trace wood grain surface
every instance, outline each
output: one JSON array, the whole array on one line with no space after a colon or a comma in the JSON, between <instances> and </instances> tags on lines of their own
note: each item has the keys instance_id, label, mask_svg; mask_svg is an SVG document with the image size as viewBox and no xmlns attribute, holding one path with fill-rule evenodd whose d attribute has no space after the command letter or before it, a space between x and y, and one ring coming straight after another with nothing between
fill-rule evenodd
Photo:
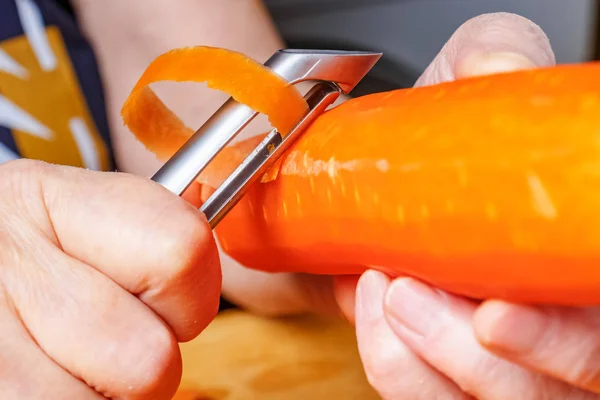
<instances>
[{"instance_id":1,"label":"wood grain surface","mask_svg":"<svg viewBox=\"0 0 600 400\"><path fill-rule=\"evenodd\" d=\"M195 340L181 345L184 369L180 389L175 400L233 400L244 399L319 400L323 399L372 400L380 399L367 382L359 357L353 328L345 321L305 317L285 319L264 319L238 310L229 310L220 314L212 324Z\"/></svg>"}]
</instances>

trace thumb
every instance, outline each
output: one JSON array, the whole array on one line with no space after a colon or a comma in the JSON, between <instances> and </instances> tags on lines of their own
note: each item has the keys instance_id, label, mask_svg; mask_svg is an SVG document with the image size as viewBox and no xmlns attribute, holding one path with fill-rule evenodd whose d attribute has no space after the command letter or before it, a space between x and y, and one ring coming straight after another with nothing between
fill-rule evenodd
<instances>
[{"instance_id":1,"label":"thumb","mask_svg":"<svg viewBox=\"0 0 600 400\"><path fill-rule=\"evenodd\" d=\"M505 72L530 68L552 66L556 61L549 39L540 27L524 17L507 13L494 13L481 15L466 22L458 29L418 80L415 86L425 86L472 76Z\"/></svg>"},{"instance_id":2,"label":"thumb","mask_svg":"<svg viewBox=\"0 0 600 400\"><path fill-rule=\"evenodd\" d=\"M204 215L180 197L174 195L159 185L146 179L126 174L89 171L70 167L57 167L37 162L23 161L14 165L27 172L40 188L48 222L44 227L46 234L68 255L96 269L139 298L168 323L179 341L190 340L203 330L217 314L221 282L218 251L210 228ZM34 198L29 196L23 201L32 202Z\"/></svg>"}]
</instances>

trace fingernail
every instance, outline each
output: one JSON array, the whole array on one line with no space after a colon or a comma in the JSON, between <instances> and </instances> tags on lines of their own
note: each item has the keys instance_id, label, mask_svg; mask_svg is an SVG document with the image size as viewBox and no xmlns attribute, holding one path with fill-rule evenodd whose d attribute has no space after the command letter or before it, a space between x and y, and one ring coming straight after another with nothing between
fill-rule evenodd
<instances>
[{"instance_id":1,"label":"fingernail","mask_svg":"<svg viewBox=\"0 0 600 400\"><path fill-rule=\"evenodd\" d=\"M535 68L536 64L527 57L519 53L507 52L498 52L496 53L479 53L468 56L462 60L456 69L456 78L462 78L493 74Z\"/></svg>"},{"instance_id":2,"label":"fingernail","mask_svg":"<svg viewBox=\"0 0 600 400\"><path fill-rule=\"evenodd\" d=\"M385 293L388 289L390 282L387 276L382 273L375 271L367 271L360 278L357 286L356 301L356 307L357 319L368 320L375 320L383 317L383 309Z\"/></svg>"},{"instance_id":3,"label":"fingernail","mask_svg":"<svg viewBox=\"0 0 600 400\"><path fill-rule=\"evenodd\" d=\"M548 328L549 324L549 319L544 313L531 307L512 305L501 302L490 302L484 304L476 313L474 317L474 327L478 338L485 346L506 352L515 353L520 353L529 352L539 342L541 337Z\"/></svg>"},{"instance_id":4,"label":"fingernail","mask_svg":"<svg viewBox=\"0 0 600 400\"><path fill-rule=\"evenodd\" d=\"M402 278L394 281L391 285L386 296L385 304L387 313L389 314L390 324L394 330L401 330L403 327L422 337L426 337L436 325L439 325L440 317L443 317L447 309L447 298L441 293L413 279L407 278Z\"/></svg>"}]
</instances>

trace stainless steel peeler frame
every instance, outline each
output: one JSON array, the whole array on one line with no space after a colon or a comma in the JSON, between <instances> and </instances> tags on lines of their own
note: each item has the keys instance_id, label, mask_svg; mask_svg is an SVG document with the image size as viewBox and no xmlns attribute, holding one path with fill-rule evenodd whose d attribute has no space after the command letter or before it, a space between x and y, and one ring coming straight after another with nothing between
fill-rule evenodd
<instances>
[{"instance_id":1,"label":"stainless steel peeler frame","mask_svg":"<svg viewBox=\"0 0 600 400\"><path fill-rule=\"evenodd\" d=\"M244 195L249 187L253 183L275 162L318 116L334 103L341 94L348 94L364 77L381 57L382 53L347 51L301 50L278 50L264 65L292 84L304 81L313 81L317 82L305 96L310 110L285 138L274 128L221 185L203 205L200 209L206 216L213 229ZM229 98L161 168L151 179L180 196L222 149L230 143L258 114L248 107Z\"/></svg>"}]
</instances>

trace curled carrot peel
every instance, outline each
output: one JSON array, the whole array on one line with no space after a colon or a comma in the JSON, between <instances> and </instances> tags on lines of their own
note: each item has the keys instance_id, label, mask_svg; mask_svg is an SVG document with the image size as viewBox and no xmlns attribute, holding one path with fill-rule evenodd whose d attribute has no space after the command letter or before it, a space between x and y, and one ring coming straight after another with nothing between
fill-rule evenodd
<instances>
[{"instance_id":1,"label":"curled carrot peel","mask_svg":"<svg viewBox=\"0 0 600 400\"><path fill-rule=\"evenodd\" d=\"M256 184L215 230L224 251L243 265L259 270L332 274L354 274L373 267L394 276L411 275L450 292L478 299L496 298L525 303L571 305L600 305L600 78L600 63L590 63L499 74L450 82L434 86L372 94L347 101L320 116L282 158L277 178ZM218 169L230 169L241 161L243 153L229 146ZM236 146L256 144L256 137ZM129 109L135 115L143 109Z\"/></svg>"},{"instance_id":2,"label":"curled carrot peel","mask_svg":"<svg viewBox=\"0 0 600 400\"><path fill-rule=\"evenodd\" d=\"M305 100L297 89L265 66L238 52L207 46L199 46L173 50L159 56L149 65L132 90L125 102L121 112L124 123L148 149L164 161L171 156L194 134L160 99L148 86L159 81L192 82L206 82L208 87L228 93L232 98L258 112L266 115L273 126L285 137L309 109ZM212 168L202 178L218 174L221 170ZM236 146L237 151L246 151L246 146Z\"/></svg>"}]
</instances>

